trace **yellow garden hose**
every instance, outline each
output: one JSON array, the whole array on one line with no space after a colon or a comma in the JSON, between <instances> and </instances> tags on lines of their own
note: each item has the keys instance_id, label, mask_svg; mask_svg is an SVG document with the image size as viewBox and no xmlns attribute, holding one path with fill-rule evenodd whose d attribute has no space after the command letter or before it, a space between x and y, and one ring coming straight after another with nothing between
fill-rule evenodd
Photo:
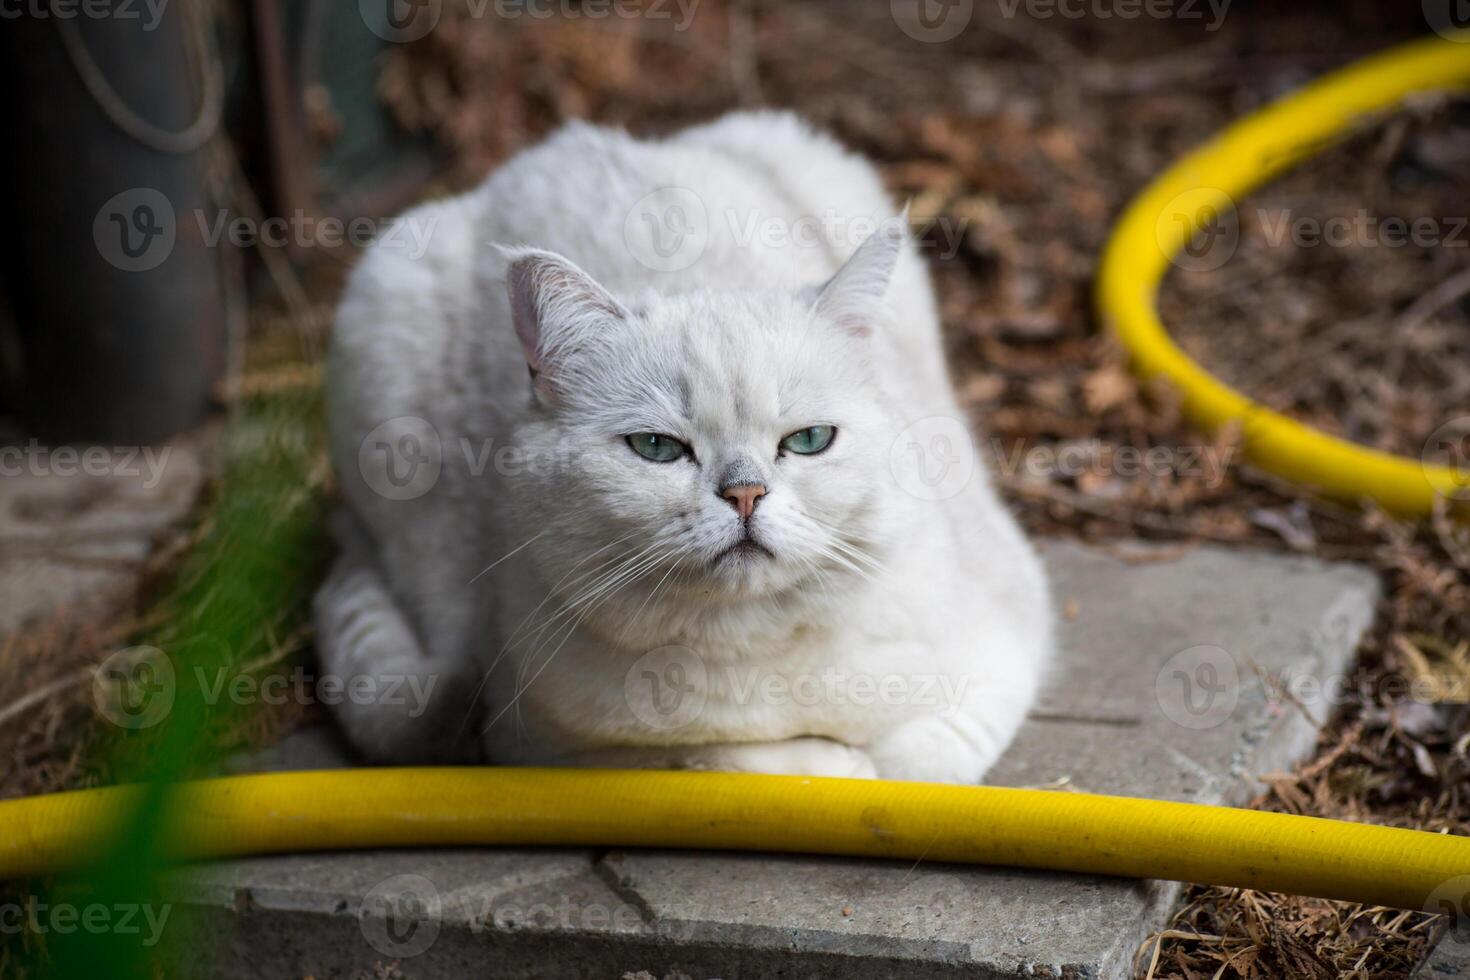
<instances>
[{"instance_id":1,"label":"yellow garden hose","mask_svg":"<svg viewBox=\"0 0 1470 980\"><path fill-rule=\"evenodd\" d=\"M1173 344L1156 311L1156 293L1172 259L1216 216L1228 213L1237 199L1333 142L1370 114L1388 109L1415 92L1463 86L1470 82L1470 34L1470 30L1406 44L1348 66L1239 121L1158 177L1128 206L1104 252L1097 284L1097 300L1105 324L1130 353L1141 375L1166 377L1181 393L1185 411L1199 423L1212 428L1239 421L1247 455L1262 468L1335 497L1353 500L1372 499L1391 511L1408 515L1428 514L1439 496L1464 508L1470 497L1470 475L1447 466L1386 454L1326 435L1263 407L1210 375Z\"/></svg>"},{"instance_id":2,"label":"yellow garden hose","mask_svg":"<svg viewBox=\"0 0 1470 980\"><path fill-rule=\"evenodd\" d=\"M180 785L169 809L179 824L169 836L171 859L210 858L288 851L403 846L537 845L693 848L819 853L938 862L951 861L1202 882L1420 909L1455 879L1470 875L1470 838L1223 807L1035 790L880 781L700 772L539 769L486 767L338 770L225 777ZM109 816L123 815L134 788L113 787L0 802L0 879L55 871L96 857Z\"/></svg>"}]
</instances>

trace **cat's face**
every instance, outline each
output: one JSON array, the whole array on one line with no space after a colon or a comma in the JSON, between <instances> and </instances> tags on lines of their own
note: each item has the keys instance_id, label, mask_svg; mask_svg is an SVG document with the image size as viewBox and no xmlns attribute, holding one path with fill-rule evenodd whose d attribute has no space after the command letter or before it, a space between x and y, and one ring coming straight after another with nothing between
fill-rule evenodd
<instances>
[{"instance_id":1,"label":"cat's face","mask_svg":"<svg viewBox=\"0 0 1470 980\"><path fill-rule=\"evenodd\" d=\"M814 589L872 572L872 551L884 525L885 473L892 428L871 381L872 338L854 302L821 301L817 291L654 296L630 304L584 290L596 285L561 266L540 269L541 304L543 322L527 354L546 413L539 437L554 439L559 460L555 491L536 503L543 520L576 546L588 573L610 567L659 585L668 594L699 592L718 600L780 591L809 582ZM580 289L581 295L556 292L564 318L574 308L586 317L576 337L547 335L547 290ZM522 295L518 317L537 312L524 305L536 297Z\"/></svg>"},{"instance_id":2,"label":"cat's face","mask_svg":"<svg viewBox=\"0 0 1470 980\"><path fill-rule=\"evenodd\" d=\"M670 572L670 587L715 585L740 592L777 590L853 566L868 571L853 550L869 546L879 487L873 473L885 463L881 432L886 431L868 382L863 339L850 337L802 309L791 297L772 295L661 301L635 314L628 334L615 340L600 365L595 395L569 397L558 417L564 446L571 450L566 503L590 512L613 535L632 534L615 552L649 551L645 560Z\"/></svg>"}]
</instances>

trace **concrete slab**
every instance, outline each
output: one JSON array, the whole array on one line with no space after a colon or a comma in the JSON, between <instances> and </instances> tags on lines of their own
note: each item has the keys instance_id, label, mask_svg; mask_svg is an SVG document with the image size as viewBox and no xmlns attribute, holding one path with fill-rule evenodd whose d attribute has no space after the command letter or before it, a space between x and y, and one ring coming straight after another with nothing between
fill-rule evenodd
<instances>
[{"instance_id":1,"label":"concrete slab","mask_svg":"<svg viewBox=\"0 0 1470 980\"><path fill-rule=\"evenodd\" d=\"M1165 921L1179 885L999 869L809 857L620 851L490 850L293 856L228 862L180 878L182 912L224 937L212 952L218 976L354 977L375 962L397 962L409 977L844 977L1124 977L1145 934ZM1201 548L1182 556L1148 551L1126 560L1068 542L1045 549L1067 617L1063 624L1064 654L1041 703L992 777L1000 783L1216 803L1240 803L1258 788L1252 777L1286 766L1311 750L1318 719L1331 710L1331 678L1343 676L1378 595L1376 579L1362 568ZM329 733L307 732L247 764L272 768L332 764L343 758Z\"/></svg>"},{"instance_id":2,"label":"concrete slab","mask_svg":"<svg viewBox=\"0 0 1470 980\"><path fill-rule=\"evenodd\" d=\"M1414 974L1414 980L1470 980L1470 924L1461 921L1456 928L1446 928L1429 956Z\"/></svg>"},{"instance_id":3,"label":"concrete slab","mask_svg":"<svg viewBox=\"0 0 1470 980\"><path fill-rule=\"evenodd\" d=\"M17 629L35 619L90 598L109 588L126 586L152 550L157 533L184 517L203 483L202 457L194 441L181 440L160 447L49 447L32 442L0 445L0 634Z\"/></svg>"}]
</instances>

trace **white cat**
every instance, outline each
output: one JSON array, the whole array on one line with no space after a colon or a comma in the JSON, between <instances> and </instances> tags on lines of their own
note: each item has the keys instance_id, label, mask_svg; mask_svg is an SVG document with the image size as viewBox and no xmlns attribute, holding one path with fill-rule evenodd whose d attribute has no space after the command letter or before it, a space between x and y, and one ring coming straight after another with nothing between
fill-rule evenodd
<instances>
[{"instance_id":1,"label":"white cat","mask_svg":"<svg viewBox=\"0 0 1470 980\"><path fill-rule=\"evenodd\" d=\"M577 123L513 159L474 192L413 210L402 219L433 230L423 257L406 255L387 235L357 267L338 312L327 384L332 447L347 504L335 527L342 553L315 603L323 671L349 680L339 719L360 749L377 760L695 768L975 783L1010 741L1032 702L1054 641L1048 586L1036 556L987 483L946 375L934 298L926 271L871 166L788 114L742 112L656 142Z\"/></svg>"}]
</instances>

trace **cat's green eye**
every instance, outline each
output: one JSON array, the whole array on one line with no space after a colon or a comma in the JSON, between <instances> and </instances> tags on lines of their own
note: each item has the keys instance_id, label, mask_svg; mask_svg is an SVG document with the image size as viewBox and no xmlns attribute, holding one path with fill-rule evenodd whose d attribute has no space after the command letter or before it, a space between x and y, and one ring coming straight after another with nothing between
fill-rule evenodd
<instances>
[{"instance_id":1,"label":"cat's green eye","mask_svg":"<svg viewBox=\"0 0 1470 980\"><path fill-rule=\"evenodd\" d=\"M780 449L798 454L809 455L819 453L826 449L832 442L836 431L834 426L822 424L801 429L787 435L780 443Z\"/></svg>"},{"instance_id":2,"label":"cat's green eye","mask_svg":"<svg viewBox=\"0 0 1470 980\"><path fill-rule=\"evenodd\" d=\"M641 456L651 461L662 463L672 462L681 458L689 453L689 446L669 435L650 432L640 432L627 435L626 440L629 446Z\"/></svg>"}]
</instances>

